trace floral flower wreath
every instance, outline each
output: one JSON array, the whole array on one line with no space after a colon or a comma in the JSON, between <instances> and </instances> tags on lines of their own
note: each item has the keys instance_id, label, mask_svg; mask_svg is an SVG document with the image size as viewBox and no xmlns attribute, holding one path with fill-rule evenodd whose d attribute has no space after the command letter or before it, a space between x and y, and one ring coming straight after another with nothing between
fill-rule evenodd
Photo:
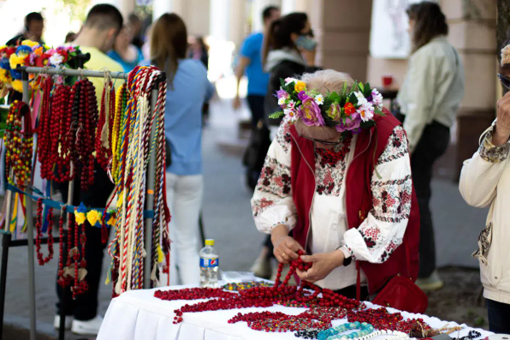
<instances>
[{"instance_id":1,"label":"floral flower wreath","mask_svg":"<svg viewBox=\"0 0 510 340\"><path fill-rule=\"evenodd\" d=\"M287 115L291 121L296 121L301 118L302 122L308 126L321 126L334 127L338 132L345 133L358 133L363 129L368 128L375 125L374 115L379 115L384 116L383 110L383 96L375 89L371 89L369 83L355 82L353 86L349 89L345 82L341 93L333 92L328 92L325 97L318 91L314 89L308 90L304 82L293 78L280 79L281 89L275 93L278 100L278 105L284 110L272 114L269 118L278 118L283 115Z\"/></svg>"},{"instance_id":2,"label":"floral flower wreath","mask_svg":"<svg viewBox=\"0 0 510 340\"><path fill-rule=\"evenodd\" d=\"M41 45L37 42L29 40L25 40L16 46L0 46L0 88L5 85L9 86L18 92L22 92L21 72L16 71L16 66L57 67L70 67L69 63L73 61L80 52L79 46L60 46L56 48L51 48L46 45ZM30 74L30 84L33 89L39 88L39 81L32 81L37 78L34 74Z\"/></svg>"}]
</instances>

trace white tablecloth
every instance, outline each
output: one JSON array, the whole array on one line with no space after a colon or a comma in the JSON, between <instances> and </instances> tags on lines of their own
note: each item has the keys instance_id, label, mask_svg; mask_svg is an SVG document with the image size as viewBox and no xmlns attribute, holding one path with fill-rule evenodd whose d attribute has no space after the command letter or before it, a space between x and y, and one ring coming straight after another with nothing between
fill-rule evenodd
<instances>
[{"instance_id":1,"label":"white tablecloth","mask_svg":"<svg viewBox=\"0 0 510 340\"><path fill-rule=\"evenodd\" d=\"M186 304L192 304L198 301L164 301L153 297L155 290L147 290L129 291L112 300L106 314L98 336L97 340L222 340L233 340L250 339L254 340L289 339L297 340L293 332L279 333L269 333L252 330L243 322L228 325L228 320L240 312L244 313L264 310L279 311L289 314L296 315L304 311L304 308L294 308L278 306L267 308L249 308L243 309L194 313L184 313L183 317L184 321L178 324L173 324L174 310L179 308ZM402 313L405 318L422 318L430 325L435 328L441 328L448 323L437 318L403 312ZM464 329L451 335L455 337L464 336L472 329L464 325ZM333 321L334 326L346 322L346 319ZM485 337L492 334L480 329L476 329ZM176 286L162 289L178 289L183 287ZM453 322L449 322L448 326L459 326ZM368 307L379 307L374 305L367 303ZM397 311L389 308L390 313Z\"/></svg>"}]
</instances>

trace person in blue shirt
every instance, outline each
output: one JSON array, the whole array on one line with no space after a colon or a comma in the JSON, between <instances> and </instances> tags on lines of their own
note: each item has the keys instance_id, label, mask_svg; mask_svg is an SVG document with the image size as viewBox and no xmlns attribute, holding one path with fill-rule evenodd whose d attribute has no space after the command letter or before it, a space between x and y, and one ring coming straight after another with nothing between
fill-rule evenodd
<instances>
[{"instance_id":1,"label":"person in blue shirt","mask_svg":"<svg viewBox=\"0 0 510 340\"><path fill-rule=\"evenodd\" d=\"M248 81L247 99L252 117L252 127L255 128L259 120L263 119L264 111L264 98L266 94L269 80L269 74L263 71L262 62L262 50L264 38L264 34L260 32L252 34L245 39L242 45L240 52L239 64L236 68L235 73L237 78L236 95L233 102L233 108L238 109L241 105L239 94L239 84L244 74L246 74ZM264 24L264 31L267 31L273 21L277 20L280 16L280 11L278 7L272 6L267 6L262 13L262 17Z\"/></svg>"},{"instance_id":2,"label":"person in blue shirt","mask_svg":"<svg viewBox=\"0 0 510 340\"><path fill-rule=\"evenodd\" d=\"M135 68L141 62L143 58L141 50L137 47L131 43L132 37L132 29L128 26L123 26L116 39L112 50L107 53L108 56L116 61L121 64L125 72L129 72Z\"/></svg>"},{"instance_id":3,"label":"person in blue shirt","mask_svg":"<svg viewBox=\"0 0 510 340\"><path fill-rule=\"evenodd\" d=\"M167 167L166 188L168 204L173 217L170 226L170 237L173 241L171 249L170 278L172 285L178 284L178 277L181 284L198 284L200 275L198 251L199 247L199 216L201 207L203 188L202 163L202 104L213 96L214 89L207 77L207 70L200 60L186 59L188 44L187 30L184 22L178 15L166 13L161 16L153 26L150 40L151 54L150 61L155 65L166 72L168 81L167 88L165 120L165 133L171 152L171 164ZM178 276L176 270L178 266Z\"/></svg>"}]
</instances>

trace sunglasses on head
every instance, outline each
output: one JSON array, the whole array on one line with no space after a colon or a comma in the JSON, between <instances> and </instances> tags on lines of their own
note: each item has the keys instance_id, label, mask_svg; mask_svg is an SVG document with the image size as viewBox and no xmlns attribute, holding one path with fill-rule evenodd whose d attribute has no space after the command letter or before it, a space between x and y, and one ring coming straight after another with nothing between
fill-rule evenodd
<instances>
[{"instance_id":1,"label":"sunglasses on head","mask_svg":"<svg viewBox=\"0 0 510 340\"><path fill-rule=\"evenodd\" d=\"M510 78L507 77L501 74L498 74L497 76L500 80L501 83L505 88L510 89Z\"/></svg>"}]
</instances>

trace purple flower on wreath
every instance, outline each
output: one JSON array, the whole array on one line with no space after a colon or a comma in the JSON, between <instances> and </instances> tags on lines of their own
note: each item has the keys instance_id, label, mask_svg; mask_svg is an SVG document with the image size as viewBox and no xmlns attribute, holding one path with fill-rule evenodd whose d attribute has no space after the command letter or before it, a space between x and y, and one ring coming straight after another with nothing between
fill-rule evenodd
<instances>
[{"instance_id":1,"label":"purple flower on wreath","mask_svg":"<svg viewBox=\"0 0 510 340\"><path fill-rule=\"evenodd\" d=\"M302 101L302 103L298 110L298 114L302 119L303 123L308 126L325 126L325 122L320 109L314 98L308 97ZM300 95L305 92L301 92Z\"/></svg>"},{"instance_id":2,"label":"purple flower on wreath","mask_svg":"<svg viewBox=\"0 0 510 340\"><path fill-rule=\"evenodd\" d=\"M289 96L289 95L286 91L281 88L279 88L281 89L276 92L276 95L278 99L283 98L287 99Z\"/></svg>"},{"instance_id":3,"label":"purple flower on wreath","mask_svg":"<svg viewBox=\"0 0 510 340\"><path fill-rule=\"evenodd\" d=\"M312 98L308 96L305 91L302 91L298 93L298 99L303 102L306 100Z\"/></svg>"},{"instance_id":4,"label":"purple flower on wreath","mask_svg":"<svg viewBox=\"0 0 510 340\"><path fill-rule=\"evenodd\" d=\"M343 120L338 123L335 127L338 132L341 132L350 131L354 133L358 133L360 129L361 119L361 118L360 114L356 112L345 118L345 124Z\"/></svg>"}]
</instances>

